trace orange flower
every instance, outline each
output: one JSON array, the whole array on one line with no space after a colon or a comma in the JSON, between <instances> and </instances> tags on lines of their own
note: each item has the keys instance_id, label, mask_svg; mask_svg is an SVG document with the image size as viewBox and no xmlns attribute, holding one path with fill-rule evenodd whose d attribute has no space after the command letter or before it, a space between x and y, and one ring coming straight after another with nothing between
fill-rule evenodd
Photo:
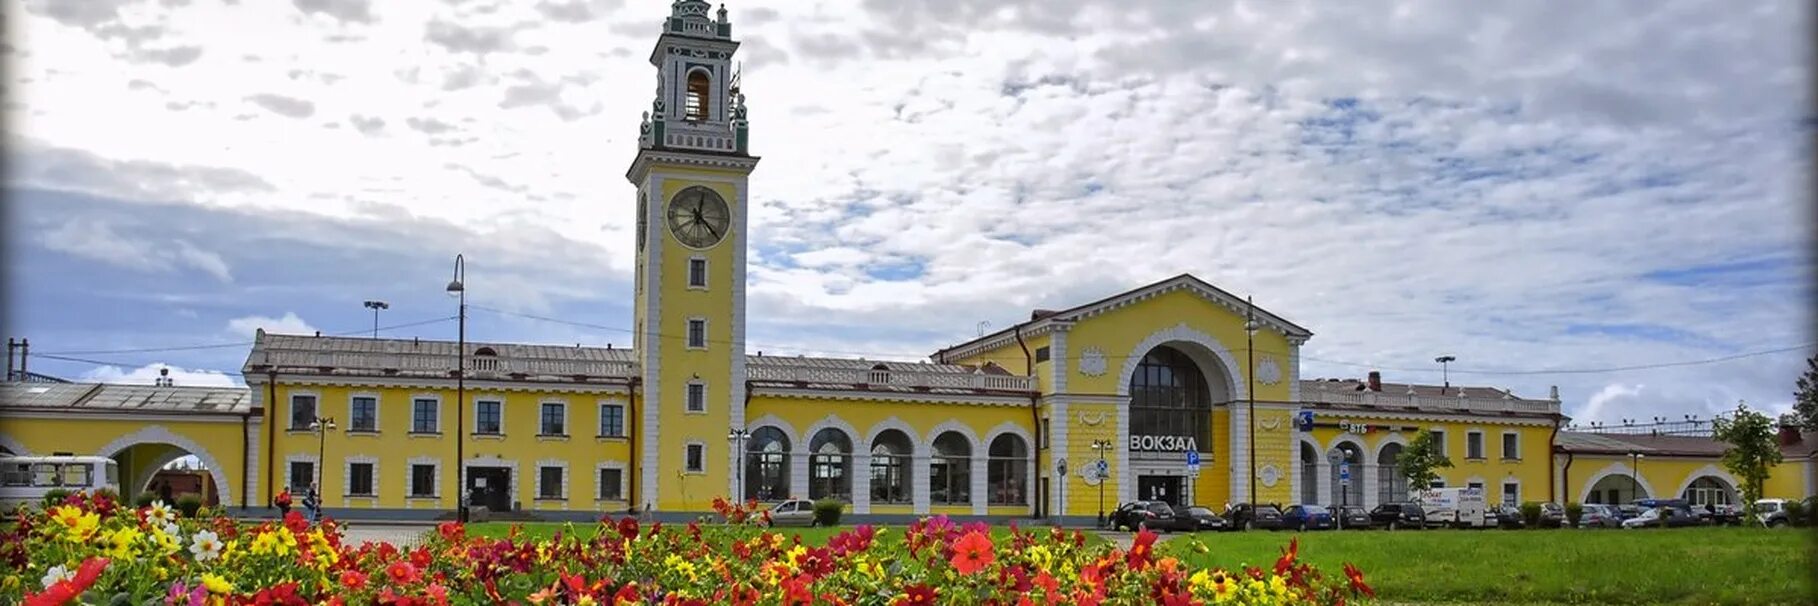
<instances>
[{"instance_id":1,"label":"orange flower","mask_svg":"<svg viewBox=\"0 0 1818 606\"><path fill-rule=\"evenodd\" d=\"M989 538L979 531L973 531L968 533L953 545L954 554L951 563L957 571L964 575L970 575L993 563L994 559L993 545Z\"/></svg>"},{"instance_id":2,"label":"orange flower","mask_svg":"<svg viewBox=\"0 0 1818 606\"><path fill-rule=\"evenodd\" d=\"M1375 597L1374 591L1364 581L1362 571L1352 564L1347 562L1343 566L1344 572L1348 578L1352 589L1357 592L1367 597Z\"/></svg>"},{"instance_id":3,"label":"orange flower","mask_svg":"<svg viewBox=\"0 0 1818 606\"><path fill-rule=\"evenodd\" d=\"M893 602L893 606L921 606L935 604L936 590L924 583L905 587L905 595L898 598Z\"/></svg>"},{"instance_id":4,"label":"orange flower","mask_svg":"<svg viewBox=\"0 0 1818 606\"><path fill-rule=\"evenodd\" d=\"M1157 539L1157 535L1145 528L1138 533L1132 546L1127 554L1127 563L1132 569L1142 570L1149 564L1153 555L1153 545Z\"/></svg>"},{"instance_id":5,"label":"orange flower","mask_svg":"<svg viewBox=\"0 0 1818 606\"><path fill-rule=\"evenodd\" d=\"M1288 571L1292 566L1297 557L1298 551L1298 536L1291 539L1287 548L1283 550L1283 554L1274 565L1274 573L1279 576Z\"/></svg>"},{"instance_id":6,"label":"orange flower","mask_svg":"<svg viewBox=\"0 0 1818 606\"><path fill-rule=\"evenodd\" d=\"M340 577L340 583L347 589L356 591L363 588L368 578L366 575L356 570L347 570L342 573Z\"/></svg>"}]
</instances>

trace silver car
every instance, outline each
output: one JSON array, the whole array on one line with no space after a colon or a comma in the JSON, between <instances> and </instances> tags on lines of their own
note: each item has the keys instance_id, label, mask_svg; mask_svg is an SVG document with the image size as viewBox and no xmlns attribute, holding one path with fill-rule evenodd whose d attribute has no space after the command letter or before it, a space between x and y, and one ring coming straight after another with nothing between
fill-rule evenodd
<instances>
[{"instance_id":1,"label":"silver car","mask_svg":"<svg viewBox=\"0 0 1818 606\"><path fill-rule=\"evenodd\" d=\"M805 499L793 499L780 502L769 510L771 526L814 526L816 522L814 514L813 502Z\"/></svg>"}]
</instances>

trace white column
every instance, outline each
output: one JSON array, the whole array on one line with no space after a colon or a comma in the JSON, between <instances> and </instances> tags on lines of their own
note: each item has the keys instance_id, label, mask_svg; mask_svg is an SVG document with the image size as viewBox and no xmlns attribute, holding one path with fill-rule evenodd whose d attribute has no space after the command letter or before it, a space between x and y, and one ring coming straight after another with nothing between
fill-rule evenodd
<instances>
[{"instance_id":1,"label":"white column","mask_svg":"<svg viewBox=\"0 0 1818 606\"><path fill-rule=\"evenodd\" d=\"M970 501L974 515L985 515L987 511L987 487L988 459L986 451L982 448L975 448L971 456L969 480L970 488Z\"/></svg>"},{"instance_id":2,"label":"white column","mask_svg":"<svg viewBox=\"0 0 1818 606\"><path fill-rule=\"evenodd\" d=\"M911 471L909 481L911 482L913 510L915 514L925 514L929 512L931 499L930 490L930 482L932 467L931 450L929 446L921 444L915 444L911 464L907 466Z\"/></svg>"},{"instance_id":3,"label":"white column","mask_svg":"<svg viewBox=\"0 0 1818 606\"><path fill-rule=\"evenodd\" d=\"M1337 503L1337 495L1333 491L1333 477L1334 471L1330 463L1325 460L1322 452L1321 458L1317 460L1315 477L1317 497L1321 504Z\"/></svg>"},{"instance_id":4,"label":"white column","mask_svg":"<svg viewBox=\"0 0 1818 606\"><path fill-rule=\"evenodd\" d=\"M1229 449L1229 474L1231 485L1230 493L1233 503L1250 502L1249 490L1250 474L1249 466L1247 402L1239 401L1229 405L1230 411L1229 419L1231 443Z\"/></svg>"},{"instance_id":5,"label":"white column","mask_svg":"<svg viewBox=\"0 0 1818 606\"><path fill-rule=\"evenodd\" d=\"M799 442L794 445L796 449L790 454L790 489L792 498L809 498L809 473L810 453L806 449L806 444Z\"/></svg>"},{"instance_id":6,"label":"white column","mask_svg":"<svg viewBox=\"0 0 1818 606\"><path fill-rule=\"evenodd\" d=\"M852 463L850 477L852 490L853 514L870 514L870 459L869 450L853 454L850 458Z\"/></svg>"},{"instance_id":7,"label":"white column","mask_svg":"<svg viewBox=\"0 0 1818 606\"><path fill-rule=\"evenodd\" d=\"M1075 366L1069 361L1068 324L1056 324L1051 339L1051 402L1049 424L1044 430L1049 444L1048 455L1044 461L1046 469L1031 469L1030 473L1032 482L1043 474L1049 474L1051 495L1048 516L1064 515L1068 512L1066 484L1073 473L1063 475L1052 473L1056 463L1063 459L1068 459L1069 472L1078 462L1069 457L1069 408L1066 394L1069 372ZM1034 489L1026 493L1035 498ZM1039 448L1039 442L1031 447Z\"/></svg>"}]
</instances>

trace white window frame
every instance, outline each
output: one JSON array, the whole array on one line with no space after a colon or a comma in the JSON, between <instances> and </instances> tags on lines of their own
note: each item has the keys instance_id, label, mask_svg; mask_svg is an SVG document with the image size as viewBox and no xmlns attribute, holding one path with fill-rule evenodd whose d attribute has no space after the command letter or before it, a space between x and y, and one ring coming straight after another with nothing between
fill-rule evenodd
<instances>
[{"instance_id":1,"label":"white window frame","mask_svg":"<svg viewBox=\"0 0 1818 606\"><path fill-rule=\"evenodd\" d=\"M284 482L279 485L279 489L288 489L298 485L293 482L292 463L304 462L312 464L311 471L316 477L326 476L321 471L319 458L313 454L290 454L286 456L284 468ZM293 495L295 502L300 503L303 495ZM307 481L300 485L307 488ZM309 479L315 481L315 476Z\"/></svg>"},{"instance_id":2,"label":"white window frame","mask_svg":"<svg viewBox=\"0 0 1818 606\"><path fill-rule=\"evenodd\" d=\"M1465 460L1488 460L1487 451L1487 445L1484 440L1485 432L1481 429L1473 429L1466 430L1466 446ZM1473 437L1475 437L1478 446L1476 456L1472 456L1472 450L1471 446Z\"/></svg>"},{"instance_id":3,"label":"white window frame","mask_svg":"<svg viewBox=\"0 0 1818 606\"><path fill-rule=\"evenodd\" d=\"M440 488L443 483L440 477L442 469L441 459L433 457L414 457L408 460L404 476L404 493L407 500L418 500L439 499L441 495ZM412 491L414 479L414 469L419 465L427 465L432 467L432 480L430 493L426 495L419 495Z\"/></svg>"},{"instance_id":4,"label":"white window frame","mask_svg":"<svg viewBox=\"0 0 1818 606\"><path fill-rule=\"evenodd\" d=\"M705 475L708 452L707 446L704 442L697 440L689 440L684 443L683 462L682 460L684 473L692 475ZM700 448L701 452L700 460L701 466L698 468L688 468L688 451L696 447Z\"/></svg>"},{"instance_id":5,"label":"white window frame","mask_svg":"<svg viewBox=\"0 0 1818 606\"><path fill-rule=\"evenodd\" d=\"M1501 446L1502 450L1501 455L1501 459L1507 461L1518 461L1522 459L1521 453L1520 432L1512 430L1506 430L1501 432L1502 442ZM1512 455L1508 448L1509 443L1508 438L1514 436L1514 442L1515 448Z\"/></svg>"},{"instance_id":6,"label":"white window frame","mask_svg":"<svg viewBox=\"0 0 1818 606\"><path fill-rule=\"evenodd\" d=\"M490 395L473 398L472 408L474 423L472 433L476 436L505 436L505 425L506 416L504 406L506 400L503 396ZM480 417L479 410L481 402L490 402L499 404L499 425L497 434L479 432L478 421Z\"/></svg>"},{"instance_id":7,"label":"white window frame","mask_svg":"<svg viewBox=\"0 0 1818 606\"><path fill-rule=\"evenodd\" d=\"M707 259L704 255L696 254L689 257L688 261L688 265L685 269L688 290L696 290L705 291L709 289L708 285L710 282L710 265ZM701 263L701 282L697 284L693 280L693 267L696 262Z\"/></svg>"},{"instance_id":8,"label":"white window frame","mask_svg":"<svg viewBox=\"0 0 1818 606\"><path fill-rule=\"evenodd\" d=\"M597 406L598 416L596 424L596 432L601 432L595 437L610 438L626 438L626 403L620 400L605 400L599 402ZM615 407L619 409L618 433L614 434L607 434L602 431L606 414L606 407Z\"/></svg>"},{"instance_id":9,"label":"white window frame","mask_svg":"<svg viewBox=\"0 0 1818 606\"><path fill-rule=\"evenodd\" d=\"M1515 506L1519 506L1522 502L1522 488L1520 480L1508 479L1501 483L1502 490L1501 494L1506 505ZM1515 489L1514 493L1515 497L1514 502L1510 502L1506 497L1508 490L1512 485Z\"/></svg>"},{"instance_id":10,"label":"white window frame","mask_svg":"<svg viewBox=\"0 0 1818 606\"><path fill-rule=\"evenodd\" d=\"M413 394L410 398L410 423L407 433L422 435L438 435L442 433L443 405L443 400L439 394L421 394ZM435 401L435 419L434 426L428 434L416 431L417 423L417 403L423 400Z\"/></svg>"},{"instance_id":11,"label":"white window frame","mask_svg":"<svg viewBox=\"0 0 1818 606\"><path fill-rule=\"evenodd\" d=\"M294 390L289 393L286 402L286 413L283 421L283 425L286 431L295 432L310 432L309 426L297 427L293 426L294 413L296 408L297 397L308 397L313 399L315 408L315 417L321 417L323 404L320 393L312 390Z\"/></svg>"},{"instance_id":12,"label":"white window frame","mask_svg":"<svg viewBox=\"0 0 1818 606\"><path fill-rule=\"evenodd\" d=\"M366 456L349 456L344 459L343 492L343 499L351 498L372 499L377 498L381 481L378 458ZM352 467L357 464L363 464L371 466L372 471L371 482L372 493L355 493L351 492Z\"/></svg>"},{"instance_id":13,"label":"white window frame","mask_svg":"<svg viewBox=\"0 0 1818 606\"><path fill-rule=\"evenodd\" d=\"M707 350L708 346L710 330L710 323L706 318L698 316L688 317L685 325L684 334L685 347L689 350ZM692 326L698 321L701 326L701 344L697 346L693 342L693 335Z\"/></svg>"},{"instance_id":14,"label":"white window frame","mask_svg":"<svg viewBox=\"0 0 1818 606\"><path fill-rule=\"evenodd\" d=\"M535 469L536 477L536 491L533 496L533 500L546 502L555 501L564 501L568 500L570 480L567 460L555 459L545 459L537 461ZM543 472L544 468L555 468L560 470L560 475L558 481L558 496L552 497L544 496L544 481Z\"/></svg>"},{"instance_id":15,"label":"white window frame","mask_svg":"<svg viewBox=\"0 0 1818 606\"><path fill-rule=\"evenodd\" d=\"M697 379L692 379L685 384L684 392L684 410L686 414L706 414L708 409L708 386L704 381ZM698 410L694 405L692 396L695 387L699 387L700 398Z\"/></svg>"},{"instance_id":16,"label":"white window frame","mask_svg":"<svg viewBox=\"0 0 1818 606\"><path fill-rule=\"evenodd\" d=\"M382 399L379 393L367 391L349 393L348 399L346 432L351 433L379 433L382 423L379 415L382 408ZM355 400L361 398L370 398L373 402L373 427L369 430L363 430L355 429L353 424Z\"/></svg>"},{"instance_id":17,"label":"white window frame","mask_svg":"<svg viewBox=\"0 0 1818 606\"><path fill-rule=\"evenodd\" d=\"M596 464L593 476L595 482L594 501L599 502L627 502L629 480L626 465L622 462L600 462ZM600 481L600 472L611 469L619 471L618 497L613 499L603 498L602 491L604 486Z\"/></svg>"},{"instance_id":18,"label":"white window frame","mask_svg":"<svg viewBox=\"0 0 1818 606\"><path fill-rule=\"evenodd\" d=\"M568 404L565 400L553 399L540 400L537 412L537 436L542 437L564 437L571 434L571 426L568 411ZM548 434L544 432L543 416L545 407L552 404L560 407L561 414L562 434Z\"/></svg>"}]
</instances>

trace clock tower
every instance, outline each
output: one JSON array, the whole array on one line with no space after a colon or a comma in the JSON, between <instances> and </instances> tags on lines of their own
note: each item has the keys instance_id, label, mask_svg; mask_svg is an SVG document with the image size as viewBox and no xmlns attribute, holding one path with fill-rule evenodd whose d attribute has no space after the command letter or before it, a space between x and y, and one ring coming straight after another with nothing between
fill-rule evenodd
<instances>
[{"instance_id":1,"label":"clock tower","mask_svg":"<svg viewBox=\"0 0 1818 606\"><path fill-rule=\"evenodd\" d=\"M749 204L748 177L760 159L749 154L744 100L731 59L737 49L724 6L716 12L703 0L675 0L649 59L657 69L655 97L640 126L639 151L626 176L636 188L635 352L639 358L642 387L636 411L639 466L637 505L656 511L706 511L715 496L738 496L734 471L738 458L726 436L731 427L744 427L746 232Z\"/></svg>"}]
</instances>

